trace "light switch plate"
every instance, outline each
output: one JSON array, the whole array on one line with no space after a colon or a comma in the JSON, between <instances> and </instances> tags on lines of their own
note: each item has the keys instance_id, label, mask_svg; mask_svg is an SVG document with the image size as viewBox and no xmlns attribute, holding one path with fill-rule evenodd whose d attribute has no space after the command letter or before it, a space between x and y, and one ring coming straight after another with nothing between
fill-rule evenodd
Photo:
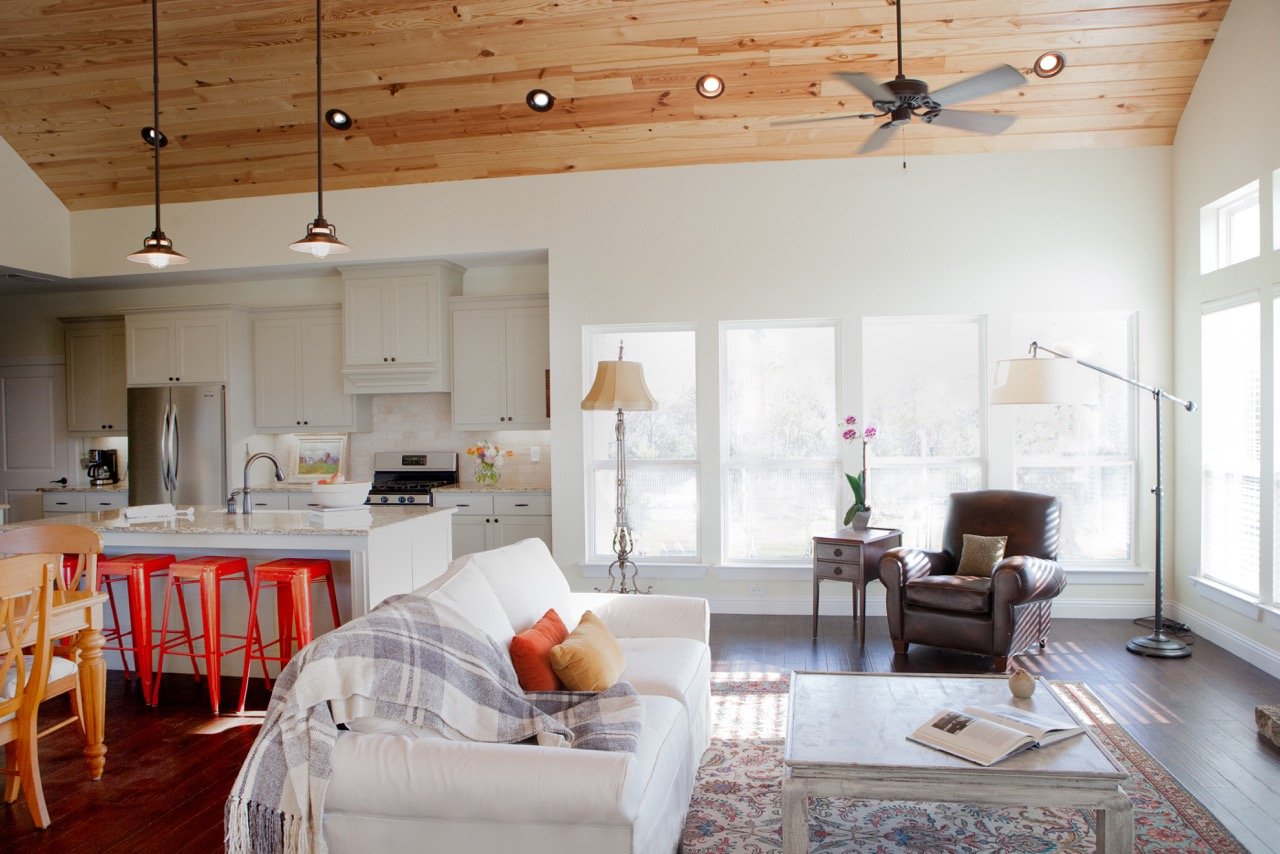
<instances>
[{"instance_id":1,"label":"light switch plate","mask_svg":"<svg viewBox=\"0 0 1280 854\"><path fill-rule=\"evenodd\" d=\"M531 446L529 449L529 458L530 462L535 463L540 462L540 446Z\"/></svg>"}]
</instances>

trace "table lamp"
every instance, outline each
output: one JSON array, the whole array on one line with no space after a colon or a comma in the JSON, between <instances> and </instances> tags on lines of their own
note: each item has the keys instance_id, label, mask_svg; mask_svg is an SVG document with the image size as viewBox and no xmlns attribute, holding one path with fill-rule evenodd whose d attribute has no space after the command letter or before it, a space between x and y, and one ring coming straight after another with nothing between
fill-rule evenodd
<instances>
[{"instance_id":1,"label":"table lamp","mask_svg":"<svg viewBox=\"0 0 1280 854\"><path fill-rule=\"evenodd\" d=\"M617 558L609 567L610 584L607 592L632 593L648 592L639 590L637 581L638 567L629 558L632 547L627 508L624 411L649 411L657 408L657 403L645 383L642 366L639 362L623 361L623 347L620 341L618 360L614 361L599 361L593 384L580 405L583 411L616 411L615 435L617 444L616 505L615 525L612 542ZM628 581L628 566L630 570L630 585Z\"/></svg>"}]
</instances>

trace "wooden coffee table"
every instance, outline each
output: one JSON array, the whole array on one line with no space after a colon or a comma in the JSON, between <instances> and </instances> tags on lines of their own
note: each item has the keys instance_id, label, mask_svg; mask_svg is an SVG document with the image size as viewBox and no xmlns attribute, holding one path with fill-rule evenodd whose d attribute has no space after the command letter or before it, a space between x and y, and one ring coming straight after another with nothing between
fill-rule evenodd
<instances>
[{"instance_id":1,"label":"wooden coffee table","mask_svg":"<svg viewBox=\"0 0 1280 854\"><path fill-rule=\"evenodd\" d=\"M896 801L973 803L994 806L1032 806L1092 809L1097 813L1097 851L1128 853L1133 850L1132 802L1120 785L1129 776L1090 732L1043 749L1029 750L986 768L908 740L907 736L939 707L1007 703L1068 721L1073 716L1042 679L1030 700L1013 699L1004 676L949 676L795 672L792 677L784 762L783 801L783 849L786 854L808 852L807 798L811 796Z\"/></svg>"}]
</instances>

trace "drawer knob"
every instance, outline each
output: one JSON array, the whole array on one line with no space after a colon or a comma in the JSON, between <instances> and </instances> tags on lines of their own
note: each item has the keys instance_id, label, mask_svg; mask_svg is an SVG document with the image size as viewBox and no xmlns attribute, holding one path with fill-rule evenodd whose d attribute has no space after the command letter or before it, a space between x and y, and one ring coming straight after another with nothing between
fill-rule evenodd
<instances>
[{"instance_id":1,"label":"drawer knob","mask_svg":"<svg viewBox=\"0 0 1280 854\"><path fill-rule=\"evenodd\" d=\"M843 549L838 547L834 549L833 553L835 557L843 557Z\"/></svg>"},{"instance_id":2,"label":"drawer knob","mask_svg":"<svg viewBox=\"0 0 1280 854\"><path fill-rule=\"evenodd\" d=\"M833 571L835 575L842 575L844 571L842 567L835 567Z\"/></svg>"}]
</instances>

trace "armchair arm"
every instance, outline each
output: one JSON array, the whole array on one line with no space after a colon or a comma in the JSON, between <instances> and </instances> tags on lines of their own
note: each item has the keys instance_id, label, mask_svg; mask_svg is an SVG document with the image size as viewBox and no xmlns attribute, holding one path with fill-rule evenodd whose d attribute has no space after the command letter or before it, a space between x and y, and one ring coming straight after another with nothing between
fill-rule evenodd
<instances>
[{"instance_id":1,"label":"armchair arm","mask_svg":"<svg viewBox=\"0 0 1280 854\"><path fill-rule=\"evenodd\" d=\"M886 611L891 637L896 641L903 639L903 592L907 582L925 576L946 574L952 570L949 557L943 552L931 552L915 548L900 547L888 550L878 564L880 579L886 590Z\"/></svg>"},{"instance_id":2,"label":"armchair arm","mask_svg":"<svg viewBox=\"0 0 1280 854\"><path fill-rule=\"evenodd\" d=\"M1060 594L1066 585L1065 570L1055 561L1027 556L1011 556L1000 561L993 570L992 579L993 603L997 611L1004 607L1051 599Z\"/></svg>"}]
</instances>

